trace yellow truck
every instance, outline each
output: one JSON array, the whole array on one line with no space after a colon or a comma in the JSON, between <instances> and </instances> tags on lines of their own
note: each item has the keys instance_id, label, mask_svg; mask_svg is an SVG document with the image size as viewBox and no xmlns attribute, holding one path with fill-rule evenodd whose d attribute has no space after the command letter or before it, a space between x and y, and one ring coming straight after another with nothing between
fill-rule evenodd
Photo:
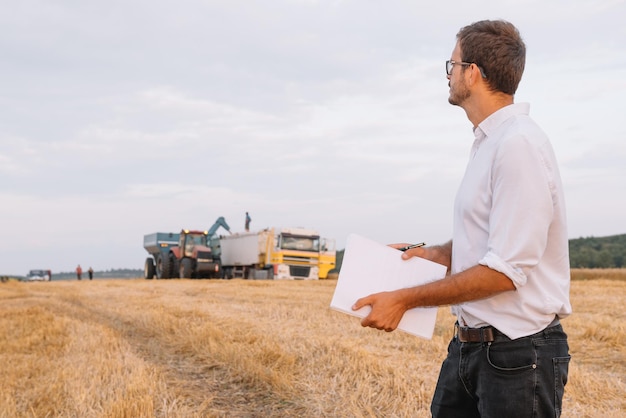
<instances>
[{"instance_id":1,"label":"yellow truck","mask_svg":"<svg viewBox=\"0 0 626 418\"><path fill-rule=\"evenodd\" d=\"M329 271L335 268L336 253L334 240L321 238L315 230L300 228L268 228L257 232L234 233L230 235L218 237L211 242L214 254L219 255L224 278L265 279L289 279L314 280L327 278Z\"/></svg>"}]
</instances>

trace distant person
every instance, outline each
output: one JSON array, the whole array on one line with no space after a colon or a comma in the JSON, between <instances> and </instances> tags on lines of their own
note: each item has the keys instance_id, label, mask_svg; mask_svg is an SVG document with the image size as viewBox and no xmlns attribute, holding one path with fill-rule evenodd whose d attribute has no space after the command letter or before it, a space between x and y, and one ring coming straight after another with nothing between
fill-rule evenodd
<instances>
[{"instance_id":1,"label":"distant person","mask_svg":"<svg viewBox=\"0 0 626 418\"><path fill-rule=\"evenodd\" d=\"M514 95L522 76L525 64L526 47L518 31L510 22L500 21L479 21L458 31L456 44L445 66L449 89L449 103L461 107L472 124L473 143L469 160L454 202L452 240L440 246L414 248L403 253L401 258L421 257L448 266L447 278L419 286L373 294L357 300L353 310L369 305L372 311L362 321L362 325L388 331L394 331L407 309L419 307L451 306L456 322L431 403L432 417L476 418L483 417L560 417L570 358L567 337L559 321L572 313L569 296L570 273L564 193L556 159L548 137L530 117L528 103L514 103ZM392 244L396 249L408 244Z\"/></svg>"},{"instance_id":2,"label":"distant person","mask_svg":"<svg viewBox=\"0 0 626 418\"><path fill-rule=\"evenodd\" d=\"M51 270L49 270L47 271L48 275L48 280L51 281L52 281L52 275Z\"/></svg>"},{"instance_id":3,"label":"distant person","mask_svg":"<svg viewBox=\"0 0 626 418\"><path fill-rule=\"evenodd\" d=\"M80 263L76 268L77 281L82 279L82 269L80 265Z\"/></svg>"},{"instance_id":4,"label":"distant person","mask_svg":"<svg viewBox=\"0 0 626 418\"><path fill-rule=\"evenodd\" d=\"M92 267L89 267L88 271L89 279L90 280L94 279L93 278L93 271Z\"/></svg>"},{"instance_id":5,"label":"distant person","mask_svg":"<svg viewBox=\"0 0 626 418\"><path fill-rule=\"evenodd\" d=\"M245 231L249 233L250 227L251 218L248 212L246 212L245 221Z\"/></svg>"}]
</instances>

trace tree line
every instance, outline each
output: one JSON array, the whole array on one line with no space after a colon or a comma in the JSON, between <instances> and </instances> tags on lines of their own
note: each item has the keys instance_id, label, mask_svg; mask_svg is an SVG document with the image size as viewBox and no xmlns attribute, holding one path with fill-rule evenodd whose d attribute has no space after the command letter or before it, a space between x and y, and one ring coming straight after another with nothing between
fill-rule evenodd
<instances>
[{"instance_id":1,"label":"tree line","mask_svg":"<svg viewBox=\"0 0 626 418\"><path fill-rule=\"evenodd\" d=\"M602 237L591 237L572 239L569 242L570 256L570 263L572 268L622 268L626 267L626 234L617 235Z\"/></svg>"},{"instance_id":2,"label":"tree line","mask_svg":"<svg viewBox=\"0 0 626 418\"><path fill-rule=\"evenodd\" d=\"M109 278L134 278L143 277L143 269L138 269L120 268L118 269L113 269L102 271L94 271L94 279ZM76 279L76 271L71 271L69 272L52 272L52 279L55 280ZM83 279L87 278L86 277L86 271L83 271Z\"/></svg>"},{"instance_id":3,"label":"tree line","mask_svg":"<svg viewBox=\"0 0 626 418\"><path fill-rule=\"evenodd\" d=\"M572 268L626 268L626 234L617 235L602 237L583 237L569 240L570 264ZM127 269L121 268L94 272L94 278L132 278L143 277L143 269ZM76 278L76 272L61 272L57 273L53 272L53 280L58 279L71 279ZM336 270L340 270L344 252L344 249L337 251Z\"/></svg>"}]
</instances>

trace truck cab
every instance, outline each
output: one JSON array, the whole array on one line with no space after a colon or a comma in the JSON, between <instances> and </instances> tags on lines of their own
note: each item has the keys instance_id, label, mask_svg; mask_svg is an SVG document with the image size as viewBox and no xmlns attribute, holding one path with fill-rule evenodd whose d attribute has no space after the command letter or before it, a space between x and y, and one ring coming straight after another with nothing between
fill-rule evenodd
<instances>
[{"instance_id":1,"label":"truck cab","mask_svg":"<svg viewBox=\"0 0 626 418\"><path fill-rule=\"evenodd\" d=\"M300 228L281 228L276 231L275 242L275 246L271 254L270 259L273 266L275 279L315 279L319 278L319 265L320 237L317 231Z\"/></svg>"}]
</instances>

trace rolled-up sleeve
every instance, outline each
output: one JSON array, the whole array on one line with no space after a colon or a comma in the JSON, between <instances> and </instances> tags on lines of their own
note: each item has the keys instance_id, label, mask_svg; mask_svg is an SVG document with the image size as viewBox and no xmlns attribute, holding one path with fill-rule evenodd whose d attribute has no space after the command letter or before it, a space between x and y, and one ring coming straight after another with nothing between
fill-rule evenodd
<instances>
[{"instance_id":1,"label":"rolled-up sleeve","mask_svg":"<svg viewBox=\"0 0 626 418\"><path fill-rule=\"evenodd\" d=\"M490 251L479 262L479 264L486 266L507 276L512 281L516 288L526 285L527 277L522 269L507 262L494 253Z\"/></svg>"}]
</instances>

